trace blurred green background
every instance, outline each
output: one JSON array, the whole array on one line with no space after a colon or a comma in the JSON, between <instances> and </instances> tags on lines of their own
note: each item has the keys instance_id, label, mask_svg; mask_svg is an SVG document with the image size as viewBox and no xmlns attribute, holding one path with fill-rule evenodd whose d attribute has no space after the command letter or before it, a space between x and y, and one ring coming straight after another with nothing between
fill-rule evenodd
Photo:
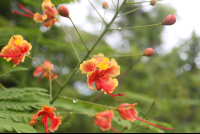
<instances>
[{"instance_id":1,"label":"blurred green background","mask_svg":"<svg viewBox=\"0 0 200 134\"><path fill-rule=\"evenodd\" d=\"M139 121L131 122L120 120L119 114L115 111L115 117L111 125L120 132L147 132L174 132L178 133L185 132L199 132L200 130L198 123L200 118L198 114L199 108L199 97L200 93L199 88L200 82L199 67L197 64L199 60L199 52L200 48L199 43L200 39L194 32L189 40L182 40L178 47L173 49L173 51L165 55L160 52L162 41L161 35L164 28L162 25L156 27L152 27L132 30L108 31L104 37L94 50L91 56L99 53L103 53L108 56L119 54L119 55L128 54L141 54L147 47L151 47L155 50L155 54L151 58L147 57L131 57L115 58L121 68L121 74L117 78L119 81L119 85L113 93L123 93L128 95L121 97L116 97L123 103L139 103L135 108L139 113L139 117L156 124L165 127L178 128L174 130L163 130L149 125ZM29 42L32 44L31 56L42 63L46 60L51 61L54 65L54 71L58 76L58 80L62 83L66 80L70 73L78 62L74 52L69 42L58 23L50 28L52 29L45 28L42 23L35 23L33 19L10 13L14 10L25 12L17 7L17 4L20 3L34 13L38 12L42 13L41 4L43 0L37 0L33 1L27 0L8 0L4 1L0 1L0 47L4 47L8 42L11 36L20 34ZM63 117L62 123L56 132L80 132L84 133L89 132L102 132L99 127L94 125L94 118L85 115L69 114L58 111L76 111L94 114L105 110L107 108L83 103L79 101L75 103L70 99L65 98L70 97L81 100L94 102L100 104L116 107L119 105L110 95L104 95L98 91L91 92L87 85L86 75L79 71L67 85L61 94L64 98L59 99L53 104L57 109L56 114ZM121 17L111 26L118 27L129 27L146 25L160 23L164 17L170 14L176 14L176 12L172 7L167 7L163 4L157 3L152 10L146 12L141 9L137 11ZM41 87L49 90L49 84L47 79L42 79L43 83L42 85L37 78L33 77L33 72L38 65L30 59L26 58L24 63L20 63L17 67L21 67L28 68L28 70L13 72L0 78L0 82L7 88L12 87L24 88L25 87ZM81 58L86 54L86 50L74 28L64 25L71 38ZM79 30L89 49L97 39L100 31L96 31L97 34L94 34ZM13 68L12 62L7 62L2 58L0 58L0 74ZM90 13L86 21L102 23L100 19L95 18L92 14L96 14L93 8L89 7ZM69 4L74 2L71 0L52 0L56 7L62 4ZM105 39L112 38L121 38L121 42L113 42L114 47L107 44ZM127 5L121 12L126 12L138 7L140 5ZM53 81L53 95L57 92L59 87L55 81ZM98 0L94 6L101 7L102 0ZM114 12L115 10L113 5L109 5L109 12ZM44 132L44 129L36 128L37 132ZM81 10L77 10L81 16ZM124 130L125 125L128 129ZM104 132L113 132L112 130ZM66 18L63 22L68 21ZM151 104L155 101L155 105Z\"/></svg>"}]
</instances>

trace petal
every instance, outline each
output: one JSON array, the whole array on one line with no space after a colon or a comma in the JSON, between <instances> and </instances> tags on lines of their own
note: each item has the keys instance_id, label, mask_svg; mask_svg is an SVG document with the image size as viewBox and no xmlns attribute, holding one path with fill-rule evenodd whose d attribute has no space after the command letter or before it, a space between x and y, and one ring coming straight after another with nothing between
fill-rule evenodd
<instances>
[{"instance_id":1,"label":"petal","mask_svg":"<svg viewBox=\"0 0 200 134\"><path fill-rule=\"evenodd\" d=\"M98 61L96 60L88 60L86 61L85 61L81 64L79 69L83 72L81 73L87 73L93 71L95 71L95 69L98 65Z\"/></svg>"},{"instance_id":2,"label":"petal","mask_svg":"<svg viewBox=\"0 0 200 134\"><path fill-rule=\"evenodd\" d=\"M38 75L42 74L40 73L46 70L41 66L40 66L36 68L33 74L34 77L38 77Z\"/></svg>"},{"instance_id":3,"label":"petal","mask_svg":"<svg viewBox=\"0 0 200 134\"><path fill-rule=\"evenodd\" d=\"M94 90L92 86L95 81L95 73L91 72L90 71L87 75L87 82L90 89L91 87L91 90Z\"/></svg>"},{"instance_id":4,"label":"petal","mask_svg":"<svg viewBox=\"0 0 200 134\"><path fill-rule=\"evenodd\" d=\"M32 45L25 40L21 41L21 42L19 46L21 47L22 53L28 53L30 52L28 51L32 49Z\"/></svg>"},{"instance_id":5,"label":"petal","mask_svg":"<svg viewBox=\"0 0 200 134\"><path fill-rule=\"evenodd\" d=\"M54 69L53 66L54 65L50 63L52 62L45 60L43 66L47 69L51 71L55 70Z\"/></svg>"},{"instance_id":6,"label":"petal","mask_svg":"<svg viewBox=\"0 0 200 134\"><path fill-rule=\"evenodd\" d=\"M120 66L119 66L112 64L109 68L105 70L104 75L108 75L112 77L118 76L120 73Z\"/></svg>"},{"instance_id":7,"label":"petal","mask_svg":"<svg viewBox=\"0 0 200 134\"><path fill-rule=\"evenodd\" d=\"M43 15L39 13L35 13L33 19L36 23L40 22L40 23L46 20L47 19L47 15Z\"/></svg>"},{"instance_id":8,"label":"petal","mask_svg":"<svg viewBox=\"0 0 200 134\"><path fill-rule=\"evenodd\" d=\"M10 39L8 43L9 44L14 45L16 40L19 40L17 41L18 43L23 40L23 37L20 35L13 35ZM17 43L16 45L18 45Z\"/></svg>"},{"instance_id":9,"label":"petal","mask_svg":"<svg viewBox=\"0 0 200 134\"><path fill-rule=\"evenodd\" d=\"M42 111L44 110L41 110L37 112L37 113L33 115L29 124L29 125L33 126L37 121L36 119L40 116L46 114Z\"/></svg>"},{"instance_id":10,"label":"petal","mask_svg":"<svg viewBox=\"0 0 200 134\"><path fill-rule=\"evenodd\" d=\"M44 27L45 26L49 28L53 25L55 25L53 24L57 21L54 19L50 19L44 23Z\"/></svg>"},{"instance_id":11,"label":"petal","mask_svg":"<svg viewBox=\"0 0 200 134\"><path fill-rule=\"evenodd\" d=\"M42 7L42 10L48 10L48 9L53 7L54 6L51 2L50 0L44 0L42 4L41 3Z\"/></svg>"},{"instance_id":12,"label":"petal","mask_svg":"<svg viewBox=\"0 0 200 134\"><path fill-rule=\"evenodd\" d=\"M118 80L114 78L115 79L111 79L107 82L103 82L102 80L98 79L99 84L102 88L103 90L104 88L105 93L104 91L105 94L109 92L110 93L112 93L118 85Z\"/></svg>"},{"instance_id":13,"label":"petal","mask_svg":"<svg viewBox=\"0 0 200 134\"><path fill-rule=\"evenodd\" d=\"M59 116L53 116L55 117L50 116L49 117L51 124L49 128L48 127L49 131L54 132L55 129L56 131L61 123L61 119L60 121L59 119L63 118Z\"/></svg>"},{"instance_id":14,"label":"petal","mask_svg":"<svg viewBox=\"0 0 200 134\"><path fill-rule=\"evenodd\" d=\"M53 108L46 106L48 105L43 105L42 111L43 110L45 112L50 113L54 113L52 112L56 110L56 108L52 107Z\"/></svg>"},{"instance_id":15,"label":"petal","mask_svg":"<svg viewBox=\"0 0 200 134\"><path fill-rule=\"evenodd\" d=\"M91 58L94 59L98 61L98 62L102 62L103 60L104 54L102 53L97 54L99 55L93 55L95 56Z\"/></svg>"},{"instance_id":16,"label":"petal","mask_svg":"<svg viewBox=\"0 0 200 134\"><path fill-rule=\"evenodd\" d=\"M47 18L50 19L56 18L58 16L58 12L55 7L54 8L50 8L50 9L44 11L44 14L47 15Z\"/></svg>"}]
</instances>

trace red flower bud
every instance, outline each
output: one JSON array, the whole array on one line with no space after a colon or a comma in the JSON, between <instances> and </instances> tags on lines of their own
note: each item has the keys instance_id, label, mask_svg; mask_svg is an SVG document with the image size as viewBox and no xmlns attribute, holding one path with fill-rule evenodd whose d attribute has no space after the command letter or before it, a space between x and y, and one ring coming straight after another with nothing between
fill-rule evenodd
<instances>
[{"instance_id":1,"label":"red flower bud","mask_svg":"<svg viewBox=\"0 0 200 134\"><path fill-rule=\"evenodd\" d=\"M58 11L61 16L69 18L69 9L65 6L60 6L58 10Z\"/></svg>"},{"instance_id":2,"label":"red flower bud","mask_svg":"<svg viewBox=\"0 0 200 134\"><path fill-rule=\"evenodd\" d=\"M103 2L102 7L105 9L109 8L108 7L108 3L107 2Z\"/></svg>"},{"instance_id":3,"label":"red flower bud","mask_svg":"<svg viewBox=\"0 0 200 134\"><path fill-rule=\"evenodd\" d=\"M155 0L151 0L150 5L154 6L156 3L156 1Z\"/></svg>"},{"instance_id":4,"label":"red flower bud","mask_svg":"<svg viewBox=\"0 0 200 134\"><path fill-rule=\"evenodd\" d=\"M145 48L143 55L146 56L150 57L151 56L154 54L154 50L151 48L147 48L146 50Z\"/></svg>"},{"instance_id":5,"label":"red flower bud","mask_svg":"<svg viewBox=\"0 0 200 134\"><path fill-rule=\"evenodd\" d=\"M166 16L163 20L161 24L164 25L173 25L176 21L176 17L174 15L170 14L171 15Z\"/></svg>"}]
</instances>

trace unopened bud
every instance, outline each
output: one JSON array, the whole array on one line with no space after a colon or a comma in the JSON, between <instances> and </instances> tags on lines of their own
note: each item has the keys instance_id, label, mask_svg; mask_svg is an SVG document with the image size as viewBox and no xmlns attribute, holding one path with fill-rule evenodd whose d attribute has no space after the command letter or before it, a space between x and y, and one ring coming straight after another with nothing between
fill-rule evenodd
<instances>
[{"instance_id":1,"label":"unopened bud","mask_svg":"<svg viewBox=\"0 0 200 134\"><path fill-rule=\"evenodd\" d=\"M103 2L102 7L105 9L109 8L108 7L108 3L107 2Z\"/></svg>"},{"instance_id":2,"label":"unopened bud","mask_svg":"<svg viewBox=\"0 0 200 134\"><path fill-rule=\"evenodd\" d=\"M176 17L174 15L170 14L171 15L166 16L163 20L161 24L164 25L173 25L176 21Z\"/></svg>"},{"instance_id":3,"label":"unopened bud","mask_svg":"<svg viewBox=\"0 0 200 134\"><path fill-rule=\"evenodd\" d=\"M154 6L156 4L156 0L151 0L150 3L150 5Z\"/></svg>"},{"instance_id":4,"label":"unopened bud","mask_svg":"<svg viewBox=\"0 0 200 134\"><path fill-rule=\"evenodd\" d=\"M150 57L151 56L154 54L154 50L151 48L147 48L146 50L145 48L143 55L146 56Z\"/></svg>"},{"instance_id":5,"label":"unopened bud","mask_svg":"<svg viewBox=\"0 0 200 134\"><path fill-rule=\"evenodd\" d=\"M58 10L58 11L61 16L69 18L69 11L67 7L65 6L60 6Z\"/></svg>"}]
</instances>

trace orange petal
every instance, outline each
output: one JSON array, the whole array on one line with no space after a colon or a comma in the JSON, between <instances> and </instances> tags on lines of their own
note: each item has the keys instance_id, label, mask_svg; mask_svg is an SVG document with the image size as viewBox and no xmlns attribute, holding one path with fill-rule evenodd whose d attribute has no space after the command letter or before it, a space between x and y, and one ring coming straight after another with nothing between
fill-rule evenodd
<instances>
[{"instance_id":1,"label":"orange petal","mask_svg":"<svg viewBox=\"0 0 200 134\"><path fill-rule=\"evenodd\" d=\"M16 40L21 41L23 40L23 37L20 35L13 35L10 39L8 43L9 44L14 45ZM18 45L20 44L15 44Z\"/></svg>"},{"instance_id":2,"label":"orange petal","mask_svg":"<svg viewBox=\"0 0 200 134\"><path fill-rule=\"evenodd\" d=\"M95 71L95 69L98 65L98 61L94 60L88 60L86 61L85 61L81 64L79 69L83 72L81 73L87 73L93 71Z\"/></svg>"},{"instance_id":3,"label":"orange petal","mask_svg":"<svg viewBox=\"0 0 200 134\"><path fill-rule=\"evenodd\" d=\"M21 51L22 53L26 53L29 54L29 52L32 48L32 45L25 40L21 41L21 42L19 46L21 47Z\"/></svg>"},{"instance_id":4,"label":"orange petal","mask_svg":"<svg viewBox=\"0 0 200 134\"><path fill-rule=\"evenodd\" d=\"M60 121L59 119L63 118L59 116L53 116L55 117L50 116L49 117L51 124L49 128L48 127L49 131L54 132L55 129L56 131L61 123L61 119Z\"/></svg>"},{"instance_id":5,"label":"orange petal","mask_svg":"<svg viewBox=\"0 0 200 134\"><path fill-rule=\"evenodd\" d=\"M47 69L51 71L55 70L54 69L53 66L54 65L50 63L52 62L45 60L43 66Z\"/></svg>"},{"instance_id":6,"label":"orange petal","mask_svg":"<svg viewBox=\"0 0 200 134\"><path fill-rule=\"evenodd\" d=\"M120 66L114 65L114 64L109 67L109 68L105 70L104 75L108 75L112 77L118 76L120 73Z\"/></svg>"},{"instance_id":7,"label":"orange petal","mask_svg":"<svg viewBox=\"0 0 200 134\"><path fill-rule=\"evenodd\" d=\"M50 19L44 23L44 27L45 26L49 28L53 25L55 25L53 24L57 21L54 19Z\"/></svg>"},{"instance_id":8,"label":"orange petal","mask_svg":"<svg viewBox=\"0 0 200 134\"><path fill-rule=\"evenodd\" d=\"M36 23L40 22L40 23L46 20L47 19L47 15L43 15L39 13L35 13L33 19Z\"/></svg>"},{"instance_id":9,"label":"orange petal","mask_svg":"<svg viewBox=\"0 0 200 134\"><path fill-rule=\"evenodd\" d=\"M45 112L50 113L54 113L52 112L56 110L56 108L52 107L53 108L46 106L48 105L43 105L42 111L43 110Z\"/></svg>"},{"instance_id":10,"label":"orange petal","mask_svg":"<svg viewBox=\"0 0 200 134\"><path fill-rule=\"evenodd\" d=\"M41 66L40 66L36 68L33 74L34 77L39 77L37 76L41 74L39 73L41 73L46 70Z\"/></svg>"},{"instance_id":11,"label":"orange petal","mask_svg":"<svg viewBox=\"0 0 200 134\"><path fill-rule=\"evenodd\" d=\"M58 12L55 7L54 8L50 8L50 9L44 11L44 14L47 15L47 18L50 19L56 18L58 16Z\"/></svg>"},{"instance_id":12,"label":"orange petal","mask_svg":"<svg viewBox=\"0 0 200 134\"><path fill-rule=\"evenodd\" d=\"M98 79L98 81L99 85L103 88L101 89L104 89L105 92L104 92L106 95L106 92L112 93L118 85L118 80L114 78L115 79L111 79L107 82L105 82L103 81Z\"/></svg>"},{"instance_id":13,"label":"orange petal","mask_svg":"<svg viewBox=\"0 0 200 134\"><path fill-rule=\"evenodd\" d=\"M52 6L54 6L51 2L50 0L44 0L42 4L41 3L42 7L42 10L49 10L47 9L52 8Z\"/></svg>"},{"instance_id":14,"label":"orange petal","mask_svg":"<svg viewBox=\"0 0 200 134\"><path fill-rule=\"evenodd\" d=\"M91 72L90 71L87 75L87 82L90 89L91 87L91 90L94 90L92 86L95 81L95 73Z\"/></svg>"},{"instance_id":15,"label":"orange petal","mask_svg":"<svg viewBox=\"0 0 200 134\"><path fill-rule=\"evenodd\" d=\"M33 115L29 124L29 125L33 126L37 121L36 119L40 116L44 114L44 112L45 111L41 110L39 111L35 114Z\"/></svg>"}]
</instances>

